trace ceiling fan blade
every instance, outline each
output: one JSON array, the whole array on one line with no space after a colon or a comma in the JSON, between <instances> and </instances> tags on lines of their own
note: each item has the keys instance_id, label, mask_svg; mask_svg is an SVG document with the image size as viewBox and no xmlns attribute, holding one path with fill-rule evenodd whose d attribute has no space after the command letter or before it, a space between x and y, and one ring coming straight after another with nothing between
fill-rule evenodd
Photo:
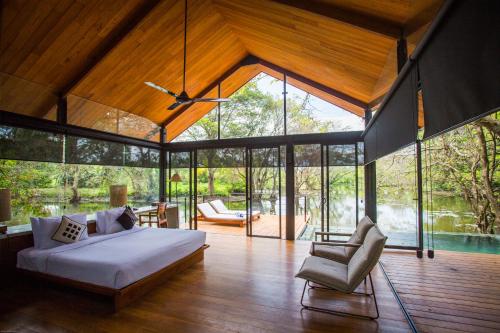
<instances>
[{"instance_id":1,"label":"ceiling fan blade","mask_svg":"<svg viewBox=\"0 0 500 333\"><path fill-rule=\"evenodd\" d=\"M169 110L173 110L179 106L181 105L188 104L194 103L190 100L186 101L179 101L174 103L167 108Z\"/></svg>"},{"instance_id":2,"label":"ceiling fan blade","mask_svg":"<svg viewBox=\"0 0 500 333\"><path fill-rule=\"evenodd\" d=\"M147 85L153 88L163 92L177 98L178 96L178 95L156 84L148 81L149 82L143 82Z\"/></svg>"},{"instance_id":3,"label":"ceiling fan blade","mask_svg":"<svg viewBox=\"0 0 500 333\"><path fill-rule=\"evenodd\" d=\"M231 100L227 98L193 98L192 101L195 102L228 102Z\"/></svg>"}]
</instances>

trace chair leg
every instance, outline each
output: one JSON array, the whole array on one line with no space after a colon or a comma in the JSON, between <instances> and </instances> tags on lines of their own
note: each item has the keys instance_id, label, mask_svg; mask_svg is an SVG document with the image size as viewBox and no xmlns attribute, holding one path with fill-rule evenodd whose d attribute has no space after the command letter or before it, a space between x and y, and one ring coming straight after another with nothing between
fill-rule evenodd
<instances>
[{"instance_id":1,"label":"chair leg","mask_svg":"<svg viewBox=\"0 0 500 333\"><path fill-rule=\"evenodd\" d=\"M335 290L333 289L324 287L312 286L308 280L305 282L301 298L300 303L303 309L335 315L355 317L355 318L368 319L374 320L379 318L379 311L375 292L370 272L369 277L372 292L371 294L357 293L352 293L356 295L360 295L373 296L375 307L376 312L376 316L370 316L357 314L346 312L332 310L324 308L315 307L310 305L306 305L303 300L304 298L305 292L308 286L312 289L316 289Z\"/></svg>"}]
</instances>

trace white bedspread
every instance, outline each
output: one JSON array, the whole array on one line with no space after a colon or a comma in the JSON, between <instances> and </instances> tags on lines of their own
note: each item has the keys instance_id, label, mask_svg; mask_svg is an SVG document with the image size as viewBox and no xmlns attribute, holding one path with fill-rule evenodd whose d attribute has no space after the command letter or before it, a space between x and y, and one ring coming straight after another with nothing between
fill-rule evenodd
<instances>
[{"instance_id":1,"label":"white bedspread","mask_svg":"<svg viewBox=\"0 0 500 333\"><path fill-rule=\"evenodd\" d=\"M189 255L204 245L206 240L206 233L201 231L155 228L136 228L129 230L107 235L97 235L76 243L59 246L51 249L41 250L30 248L19 251L17 264L18 268L34 271L117 289L122 288L139 280Z\"/></svg>"}]
</instances>

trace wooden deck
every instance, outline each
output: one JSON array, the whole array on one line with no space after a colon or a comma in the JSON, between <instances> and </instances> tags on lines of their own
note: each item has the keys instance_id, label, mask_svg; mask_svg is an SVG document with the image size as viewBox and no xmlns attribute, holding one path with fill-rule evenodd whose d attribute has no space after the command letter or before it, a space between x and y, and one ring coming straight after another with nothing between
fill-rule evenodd
<instances>
[{"instance_id":1,"label":"wooden deck","mask_svg":"<svg viewBox=\"0 0 500 333\"><path fill-rule=\"evenodd\" d=\"M252 229L253 235L279 237L279 217L275 215L261 215L261 218L252 222ZM198 221L198 229L211 233L225 234L230 235L237 235L242 236L246 235L246 226L241 227L237 225L222 224ZM295 236L298 237L306 225L306 221L304 215L299 215L295 217ZM282 214L281 221L282 230L281 235L282 240L286 238L286 216Z\"/></svg>"},{"instance_id":2,"label":"wooden deck","mask_svg":"<svg viewBox=\"0 0 500 333\"><path fill-rule=\"evenodd\" d=\"M500 255L436 251L434 259L425 258L417 259L414 253L399 252L385 252L382 259L385 269L402 300L413 318L420 332L500 332Z\"/></svg>"},{"instance_id":3,"label":"wooden deck","mask_svg":"<svg viewBox=\"0 0 500 333\"><path fill-rule=\"evenodd\" d=\"M31 332L200 332L292 332L409 332L409 327L379 267L373 273L382 318L376 321L342 317L301 310L299 301L304 281L294 277L309 249L311 242L255 238L209 233L207 241L211 246L206 252L205 261L197 264L118 313L111 313L109 305L103 300L75 291L20 281L11 283L0 291L0 331ZM372 304L365 304L367 298L334 293L338 307L345 310L362 311Z\"/></svg>"}]
</instances>

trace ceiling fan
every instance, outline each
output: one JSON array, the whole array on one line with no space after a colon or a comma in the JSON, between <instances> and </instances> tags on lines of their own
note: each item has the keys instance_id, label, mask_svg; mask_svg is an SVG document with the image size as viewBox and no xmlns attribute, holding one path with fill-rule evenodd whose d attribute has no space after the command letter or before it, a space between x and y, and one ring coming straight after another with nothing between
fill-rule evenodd
<instances>
[{"instance_id":1,"label":"ceiling fan","mask_svg":"<svg viewBox=\"0 0 500 333\"><path fill-rule=\"evenodd\" d=\"M183 63L184 61L183 72L183 88L181 93L177 94L150 81L144 82L147 85L151 87L174 97L177 101L168 107L168 110L173 110L181 105L190 104L198 102L227 102L231 100L224 98L191 98L185 90L186 76L186 55L187 33L187 4L188 0L185 0L184 31L184 56Z\"/></svg>"}]
</instances>

